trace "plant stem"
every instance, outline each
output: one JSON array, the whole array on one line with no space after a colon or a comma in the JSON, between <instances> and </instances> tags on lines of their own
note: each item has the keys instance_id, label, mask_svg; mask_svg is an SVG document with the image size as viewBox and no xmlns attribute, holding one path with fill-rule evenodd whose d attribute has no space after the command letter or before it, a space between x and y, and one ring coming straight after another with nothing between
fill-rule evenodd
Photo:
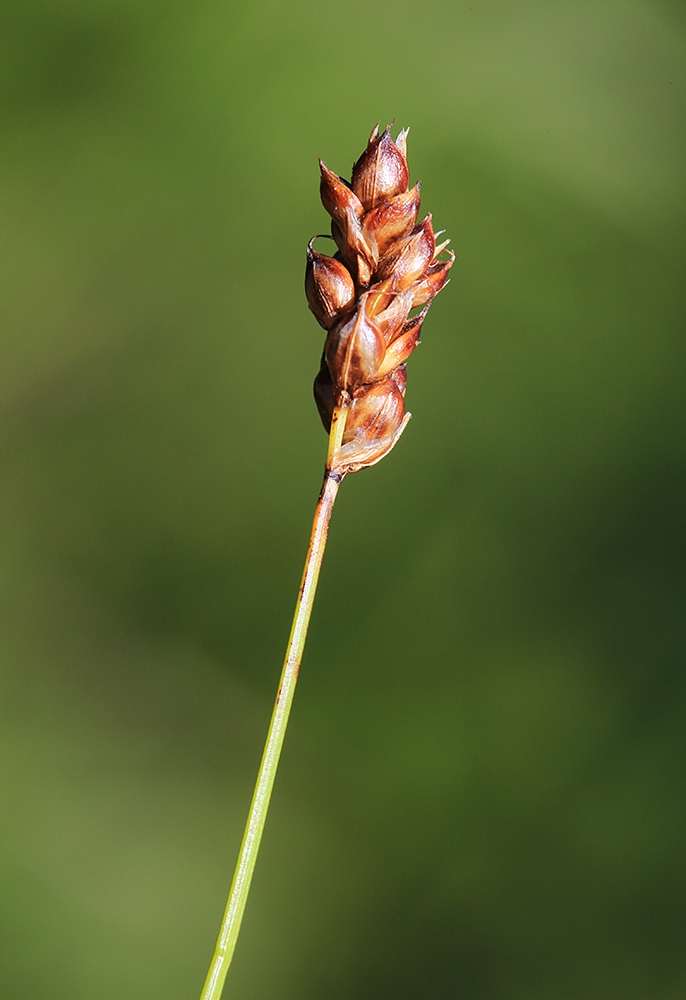
<instances>
[{"instance_id":1,"label":"plant stem","mask_svg":"<svg viewBox=\"0 0 686 1000\"><path fill-rule=\"evenodd\" d=\"M332 418L329 435L329 442L326 467L329 471L333 466L335 456L341 446L348 413L349 398L346 393L346 399L343 405L336 406L333 413Z\"/></svg>"},{"instance_id":2,"label":"plant stem","mask_svg":"<svg viewBox=\"0 0 686 1000\"><path fill-rule=\"evenodd\" d=\"M215 951L200 1000L219 1000L238 936L263 831L298 675L334 503L342 479L342 475L332 472L333 458L341 443L348 411L343 407L336 407L331 425L329 451L324 479L316 509L305 566L277 696L246 827L225 913Z\"/></svg>"}]
</instances>

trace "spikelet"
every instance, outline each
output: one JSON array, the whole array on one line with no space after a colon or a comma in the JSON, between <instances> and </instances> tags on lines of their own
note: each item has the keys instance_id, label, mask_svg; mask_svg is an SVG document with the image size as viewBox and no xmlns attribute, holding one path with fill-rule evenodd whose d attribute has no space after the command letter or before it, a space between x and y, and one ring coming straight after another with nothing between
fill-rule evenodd
<instances>
[{"instance_id":1,"label":"spikelet","mask_svg":"<svg viewBox=\"0 0 686 1000\"><path fill-rule=\"evenodd\" d=\"M401 131L394 143L389 126L380 135L378 124L371 133L366 150L354 165L350 184L329 170L320 159L322 203L332 219L331 232L339 250L333 257L318 253L308 244L305 288L310 309L327 333L321 367L314 386L315 398L323 424L329 432L335 408L347 409L342 445L336 452L332 471L340 477L379 462L392 449L410 418L403 405L406 381L405 363L418 343L422 324L433 298L446 284L455 254L447 250L448 259L439 259L449 240L437 246L430 214L418 223L420 183L410 188L406 152L407 130ZM420 312L410 315L412 309L423 306Z\"/></svg>"}]
</instances>

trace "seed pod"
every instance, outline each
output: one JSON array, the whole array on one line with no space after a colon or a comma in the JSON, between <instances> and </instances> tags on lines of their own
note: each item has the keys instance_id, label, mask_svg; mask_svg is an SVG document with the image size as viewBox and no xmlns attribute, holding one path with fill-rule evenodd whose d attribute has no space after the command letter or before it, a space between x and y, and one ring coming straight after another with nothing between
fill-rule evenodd
<instances>
[{"instance_id":1,"label":"seed pod","mask_svg":"<svg viewBox=\"0 0 686 1000\"><path fill-rule=\"evenodd\" d=\"M350 404L342 445L334 469L340 474L357 471L375 464L387 455L394 446L410 420L411 414L405 413L403 396L405 387L404 368L362 391Z\"/></svg>"},{"instance_id":2,"label":"seed pod","mask_svg":"<svg viewBox=\"0 0 686 1000\"><path fill-rule=\"evenodd\" d=\"M452 251L447 251L451 258L447 261L435 261L430 264L421 280L415 283L412 301L412 307L422 305L433 300L435 296L445 285L449 279L448 273L454 262L455 256Z\"/></svg>"},{"instance_id":3,"label":"seed pod","mask_svg":"<svg viewBox=\"0 0 686 1000\"><path fill-rule=\"evenodd\" d=\"M357 279L357 284L362 287L366 287L370 283L372 275L378 261L378 252L373 235L366 231L354 216L348 214L341 225L335 221L331 222L332 235L346 264Z\"/></svg>"},{"instance_id":4,"label":"seed pod","mask_svg":"<svg viewBox=\"0 0 686 1000\"><path fill-rule=\"evenodd\" d=\"M377 275L381 279L392 276L394 280L394 287L403 291L423 275L434 258L435 243L430 214L416 226L410 235L393 246L379 263Z\"/></svg>"},{"instance_id":5,"label":"seed pod","mask_svg":"<svg viewBox=\"0 0 686 1000\"><path fill-rule=\"evenodd\" d=\"M360 220L364 212L364 207L349 186L320 160L321 179L320 192L323 205L332 217L332 234L346 263L361 284L368 284L369 280L378 260L378 252L375 238L362 227Z\"/></svg>"},{"instance_id":6,"label":"seed pod","mask_svg":"<svg viewBox=\"0 0 686 1000\"><path fill-rule=\"evenodd\" d=\"M320 158L319 162L321 173L320 192L322 202L326 210L334 220L340 223L349 212L359 218L364 214L364 207L349 186L339 177L327 168L324 162Z\"/></svg>"},{"instance_id":7,"label":"seed pod","mask_svg":"<svg viewBox=\"0 0 686 1000\"><path fill-rule=\"evenodd\" d=\"M387 202L382 203L365 214L362 220L363 227L369 232L374 234L379 255L383 256L392 244L407 235L415 225L418 215L420 200L420 186L419 182L410 190L401 194Z\"/></svg>"},{"instance_id":8,"label":"seed pod","mask_svg":"<svg viewBox=\"0 0 686 1000\"><path fill-rule=\"evenodd\" d=\"M355 286L352 278L345 266L334 258L320 254L312 249L313 239L308 245L305 285L308 302L311 310L322 327L328 330L337 319L354 307L355 299Z\"/></svg>"},{"instance_id":9,"label":"seed pod","mask_svg":"<svg viewBox=\"0 0 686 1000\"><path fill-rule=\"evenodd\" d=\"M412 291L401 293L392 291L390 295L386 294L375 296L368 308L368 313L373 319L387 347L400 335L406 322L412 297ZM367 294L370 299L379 285L374 285ZM385 309L381 307L387 302Z\"/></svg>"},{"instance_id":10,"label":"seed pod","mask_svg":"<svg viewBox=\"0 0 686 1000\"><path fill-rule=\"evenodd\" d=\"M381 136L375 135L376 130L372 133L366 150L353 167L352 178L352 189L367 211L380 203L388 201L397 195L407 191L409 182L409 172L405 156L392 140L389 125Z\"/></svg>"},{"instance_id":11,"label":"seed pod","mask_svg":"<svg viewBox=\"0 0 686 1000\"><path fill-rule=\"evenodd\" d=\"M366 295L360 298L355 313L348 319L341 320L332 327L326 341L324 353L335 386L352 396L359 386L375 381L379 367L385 354L385 345L383 335L373 320L369 317L366 307Z\"/></svg>"},{"instance_id":12,"label":"seed pod","mask_svg":"<svg viewBox=\"0 0 686 1000\"><path fill-rule=\"evenodd\" d=\"M378 372L381 376L391 373L400 365L404 364L419 343L420 334L423 321L429 309L429 304L420 314L406 322L398 336L388 345L383 361L379 367Z\"/></svg>"}]
</instances>

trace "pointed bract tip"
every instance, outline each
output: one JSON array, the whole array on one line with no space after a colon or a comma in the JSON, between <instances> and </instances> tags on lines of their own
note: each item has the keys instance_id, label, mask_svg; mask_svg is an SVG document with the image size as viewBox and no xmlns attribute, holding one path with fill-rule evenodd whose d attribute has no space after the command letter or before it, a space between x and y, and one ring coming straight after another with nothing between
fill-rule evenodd
<instances>
[{"instance_id":1,"label":"pointed bract tip","mask_svg":"<svg viewBox=\"0 0 686 1000\"><path fill-rule=\"evenodd\" d=\"M409 127L406 129L404 129L399 133L395 143L397 147L406 159L407 153L407 138L409 131Z\"/></svg>"}]
</instances>

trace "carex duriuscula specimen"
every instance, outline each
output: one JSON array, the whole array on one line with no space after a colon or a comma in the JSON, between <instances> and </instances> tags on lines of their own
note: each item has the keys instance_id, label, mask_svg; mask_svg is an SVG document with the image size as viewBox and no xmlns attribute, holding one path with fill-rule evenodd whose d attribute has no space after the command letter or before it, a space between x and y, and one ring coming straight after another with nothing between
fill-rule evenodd
<instances>
[{"instance_id":1,"label":"carex duriuscula specimen","mask_svg":"<svg viewBox=\"0 0 686 1000\"><path fill-rule=\"evenodd\" d=\"M341 446L336 451L331 471L340 476L374 464L391 451L410 418L403 405L406 381L405 363L419 342L421 327L433 299L446 283L455 255L449 250L443 260L439 259L449 240L437 245L430 214L419 223L420 182L410 188L406 152L408 130L403 130L393 142L389 125L381 134L377 124L370 136L366 150L354 165L350 184L334 173L321 161L321 201L332 219L331 232L339 250L332 257L315 252L310 241L307 252L306 293L311 311L327 333L321 368L314 385L316 403L325 428L329 431L335 410L347 410Z\"/></svg>"},{"instance_id":2,"label":"carex duriuscula specimen","mask_svg":"<svg viewBox=\"0 0 686 1000\"><path fill-rule=\"evenodd\" d=\"M332 219L332 236L339 249L332 257L315 252L310 241L307 254L306 290L310 308L327 333L321 367L315 382L315 397L324 426L329 432L329 447L323 483L316 508L307 556L275 705L227 906L201 1000L219 1000L236 943L258 852L299 671L334 502L344 475L377 463L391 450L410 419L404 408L405 364L418 342L422 324L432 300L446 283L455 255L440 259L446 243L437 246L430 215L419 222L419 183L410 189L406 152L407 129L393 141L389 127L380 135L378 125L371 134L366 150L354 166L350 184L331 172L321 161L321 198Z\"/></svg>"}]
</instances>

